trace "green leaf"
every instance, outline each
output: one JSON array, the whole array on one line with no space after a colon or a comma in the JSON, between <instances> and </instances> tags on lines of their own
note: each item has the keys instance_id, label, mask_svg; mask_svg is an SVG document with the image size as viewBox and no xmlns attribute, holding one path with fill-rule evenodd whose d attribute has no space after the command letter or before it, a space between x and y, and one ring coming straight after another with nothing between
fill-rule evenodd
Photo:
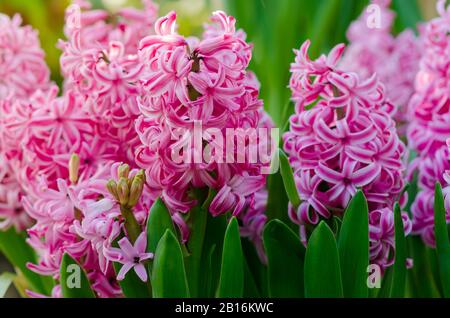
<instances>
[{"instance_id":1,"label":"green leaf","mask_svg":"<svg viewBox=\"0 0 450 318\"><path fill-rule=\"evenodd\" d=\"M266 209L266 213L268 220L278 219L288 224L292 225L294 224L290 221L287 212L289 199L288 199L285 191L279 191L284 188L283 180L280 172L278 171L277 173L269 175L267 179L268 197L267 205Z\"/></svg>"},{"instance_id":2,"label":"green leaf","mask_svg":"<svg viewBox=\"0 0 450 318\"><path fill-rule=\"evenodd\" d=\"M313 232L309 240L308 245L306 250L304 275L305 289L305 297L310 298L332 298L343 297L343 291L339 258L336 240L331 230L325 222L321 221L317 228Z\"/></svg>"},{"instance_id":3,"label":"green leaf","mask_svg":"<svg viewBox=\"0 0 450 318\"><path fill-rule=\"evenodd\" d=\"M238 222L236 218L232 217L226 230L223 247L221 272L220 276L219 285L217 291L217 297L222 298L238 298L243 296L244 284L244 271L243 254L239 230Z\"/></svg>"},{"instance_id":4,"label":"green leaf","mask_svg":"<svg viewBox=\"0 0 450 318\"><path fill-rule=\"evenodd\" d=\"M89 281L83 268L72 258L66 253L65 253L62 260L60 271L60 282L62 294L64 298L95 298L95 295L92 289Z\"/></svg>"},{"instance_id":5,"label":"green leaf","mask_svg":"<svg viewBox=\"0 0 450 318\"><path fill-rule=\"evenodd\" d=\"M47 276L41 276L28 269L26 265L28 263L36 263L37 259L33 250L26 242L24 233L17 233L13 227L6 231L0 231L0 250L12 265L20 270L30 285L30 289L46 295L50 295L54 283L52 278Z\"/></svg>"},{"instance_id":6,"label":"green leaf","mask_svg":"<svg viewBox=\"0 0 450 318\"><path fill-rule=\"evenodd\" d=\"M117 282L120 286L125 297L130 298L152 298L152 293L151 286L150 282L143 282L137 275L134 270L128 271L123 280ZM116 274L119 273L123 265L123 264L117 262L113 262L113 266ZM124 235L122 232L117 239L112 243L113 247L119 248L118 241L124 237ZM150 273L150 272L147 268L147 272Z\"/></svg>"},{"instance_id":7,"label":"green leaf","mask_svg":"<svg viewBox=\"0 0 450 318\"><path fill-rule=\"evenodd\" d=\"M375 293L377 298L389 298L391 294L392 285L393 277L393 267L391 266L386 269L382 278L381 287L380 289L374 288L370 290Z\"/></svg>"},{"instance_id":8,"label":"green leaf","mask_svg":"<svg viewBox=\"0 0 450 318\"><path fill-rule=\"evenodd\" d=\"M198 297L200 285L199 286L200 269L202 257L204 239L205 237L207 217L208 211L201 207L197 206L190 210L189 220L191 231L189 239L187 243L187 248L190 255L186 259L186 269L191 297Z\"/></svg>"},{"instance_id":9,"label":"green leaf","mask_svg":"<svg viewBox=\"0 0 450 318\"><path fill-rule=\"evenodd\" d=\"M13 281L15 277L16 276L12 273L5 272L0 275L0 298L3 298L8 290Z\"/></svg>"},{"instance_id":10,"label":"green leaf","mask_svg":"<svg viewBox=\"0 0 450 318\"><path fill-rule=\"evenodd\" d=\"M128 271L123 280L119 281L118 282L120 286L125 297L130 298L151 298L152 294L151 291L151 287L149 284L142 281L133 270ZM119 272L123 265L114 261L113 265L116 273L120 273Z\"/></svg>"},{"instance_id":11,"label":"green leaf","mask_svg":"<svg viewBox=\"0 0 450 318\"><path fill-rule=\"evenodd\" d=\"M201 265L203 275L200 278L200 286L202 287L200 290L200 297L212 297L214 294L214 290L213 286L214 276L213 261L216 249L216 245L214 243L210 248L207 254L203 257L202 266Z\"/></svg>"},{"instance_id":12,"label":"green leaf","mask_svg":"<svg viewBox=\"0 0 450 318\"><path fill-rule=\"evenodd\" d=\"M201 297L214 297L216 292L220 275L223 245L225 233L227 226L227 219L225 215L214 217L208 212L207 219L206 232L205 234L203 250L205 254L204 258L202 255L201 270L202 274L199 279L200 284L199 295Z\"/></svg>"},{"instance_id":13,"label":"green leaf","mask_svg":"<svg viewBox=\"0 0 450 318\"><path fill-rule=\"evenodd\" d=\"M247 261L244 256L244 284L243 297L248 298L257 298L261 297L255 280L253 276L252 270L249 265Z\"/></svg>"},{"instance_id":14,"label":"green leaf","mask_svg":"<svg viewBox=\"0 0 450 318\"><path fill-rule=\"evenodd\" d=\"M446 212L444 204L444 200L440 183L436 183L435 190L434 215L435 234L436 242L436 249L438 261L440 278L444 297L449 298L450 296L450 245L449 238L447 230L446 221Z\"/></svg>"},{"instance_id":15,"label":"green leaf","mask_svg":"<svg viewBox=\"0 0 450 318\"><path fill-rule=\"evenodd\" d=\"M266 226L263 233L263 239L268 261L268 275L269 297L303 297L304 293L304 275L303 270L305 255L305 250L297 235L285 224L278 220L272 220Z\"/></svg>"},{"instance_id":16,"label":"green leaf","mask_svg":"<svg viewBox=\"0 0 450 318\"><path fill-rule=\"evenodd\" d=\"M155 298L185 298L189 297L189 291L182 252L180 244L174 234L169 230L166 231L157 246L154 258L152 280L153 294Z\"/></svg>"},{"instance_id":17,"label":"green leaf","mask_svg":"<svg viewBox=\"0 0 450 318\"><path fill-rule=\"evenodd\" d=\"M369 255L368 208L366 198L362 192L358 191L349 204L345 212L338 239L338 247L341 266L343 289L345 297L368 297L367 276L367 270L369 263Z\"/></svg>"},{"instance_id":18,"label":"green leaf","mask_svg":"<svg viewBox=\"0 0 450 318\"><path fill-rule=\"evenodd\" d=\"M161 238L166 232L167 229L173 232L171 233L176 233L175 229L170 213L162 200L159 197L153 204L150 210L149 215L147 222L147 252L154 253L159 242Z\"/></svg>"},{"instance_id":19,"label":"green leaf","mask_svg":"<svg viewBox=\"0 0 450 318\"><path fill-rule=\"evenodd\" d=\"M329 225L332 231L335 235L336 237L340 232L340 230L342 226L342 219L337 216L333 216L331 220L331 224Z\"/></svg>"},{"instance_id":20,"label":"green leaf","mask_svg":"<svg viewBox=\"0 0 450 318\"><path fill-rule=\"evenodd\" d=\"M288 197L290 201L294 208L296 208L300 205L301 201L298 193L294 178L293 172L288 159L285 153L280 149L279 151L280 171L282 176L285 189Z\"/></svg>"},{"instance_id":21,"label":"green leaf","mask_svg":"<svg viewBox=\"0 0 450 318\"><path fill-rule=\"evenodd\" d=\"M397 202L394 206L395 234L395 259L393 267L393 271L392 284L390 294L391 297L396 298L404 297L405 292L406 280L406 240L404 232L404 226L403 222L400 208Z\"/></svg>"},{"instance_id":22,"label":"green leaf","mask_svg":"<svg viewBox=\"0 0 450 318\"><path fill-rule=\"evenodd\" d=\"M412 219L412 216L411 207L415 200L418 192L419 192L418 181L418 173L416 170L413 174L413 177L407 189L408 196L408 201L404 209L404 210L408 212L408 214Z\"/></svg>"},{"instance_id":23,"label":"green leaf","mask_svg":"<svg viewBox=\"0 0 450 318\"><path fill-rule=\"evenodd\" d=\"M241 238L241 240L243 251L244 259L249 268L259 294L262 297L268 297L268 293L267 266L262 262L256 247L255 243L248 238ZM246 297L245 292L247 288L247 277L245 277L244 286L244 297Z\"/></svg>"},{"instance_id":24,"label":"green leaf","mask_svg":"<svg viewBox=\"0 0 450 318\"><path fill-rule=\"evenodd\" d=\"M431 266L431 260L437 256L430 254L430 249L423 242L420 236L407 236L407 242L409 246L409 253L414 261L414 266L407 271L409 280L412 287L412 297L431 298L440 297L440 295L433 276Z\"/></svg>"}]
</instances>

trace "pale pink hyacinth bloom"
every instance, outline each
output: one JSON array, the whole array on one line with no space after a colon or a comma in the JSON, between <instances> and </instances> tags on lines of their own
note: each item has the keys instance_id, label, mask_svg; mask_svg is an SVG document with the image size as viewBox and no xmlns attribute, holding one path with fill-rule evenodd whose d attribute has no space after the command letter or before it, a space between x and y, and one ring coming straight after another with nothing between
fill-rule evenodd
<instances>
[{"instance_id":1,"label":"pale pink hyacinth bloom","mask_svg":"<svg viewBox=\"0 0 450 318\"><path fill-rule=\"evenodd\" d=\"M0 50L3 54L0 54L0 100L12 96L19 98L27 98L39 89L46 90L50 84L49 71L44 59L44 52L40 46L37 31L28 26L22 26L22 20L20 16L16 15L11 18L4 14L0 14Z\"/></svg>"},{"instance_id":2,"label":"pale pink hyacinth bloom","mask_svg":"<svg viewBox=\"0 0 450 318\"><path fill-rule=\"evenodd\" d=\"M145 261L153 258L153 253L146 253L147 239L147 234L145 231L140 234L136 240L133 246L129 240L125 237L118 241L119 248L110 248L108 251L108 255L111 260L124 264L117 275L117 280L123 280L128 271L133 268L138 277L143 281L146 282L148 278L147 270L143 263Z\"/></svg>"},{"instance_id":3,"label":"pale pink hyacinth bloom","mask_svg":"<svg viewBox=\"0 0 450 318\"><path fill-rule=\"evenodd\" d=\"M450 37L448 33L450 29L450 22L448 17L450 8L445 6L446 1L442 0L438 2L437 6L440 17L433 19L425 25L423 34L424 48L424 54L420 62L420 70L417 76L416 87L416 92L412 98L410 103L410 107L412 112L412 121L408 133L408 137L413 148L417 151L419 155L427 155L432 154L437 150L445 145L447 139L450 134L449 124L450 118L449 70L450 56L449 58L450 46Z\"/></svg>"},{"instance_id":4,"label":"pale pink hyacinth bloom","mask_svg":"<svg viewBox=\"0 0 450 318\"><path fill-rule=\"evenodd\" d=\"M82 9L75 4L67 8L65 32L68 41L60 41L59 45L63 52L61 59L61 68L65 78L65 90L72 90L76 92L82 103L82 109L93 117L98 124L98 135L109 144L114 144L126 149L121 160L134 163L134 148L138 143L138 137L134 127L134 123L139 113L137 98L141 94L138 84L143 66L137 54L139 41L143 37L149 35L155 21L157 8L151 1L145 0L143 11L130 8L121 9L114 17L117 21L112 24L109 20L112 14L102 10L90 10L90 4L83 4Z\"/></svg>"},{"instance_id":5,"label":"pale pink hyacinth bloom","mask_svg":"<svg viewBox=\"0 0 450 318\"><path fill-rule=\"evenodd\" d=\"M133 144L138 141L133 122L139 113L136 100L138 93L137 78L142 67L137 58L138 40L149 33L156 8L151 1L146 1L144 11L122 10L120 15L123 19L116 29L106 23L107 15L97 11L81 11L75 6L70 7L67 16L67 33L70 41L60 44L64 51L61 59L62 69L66 79L62 94L58 97L58 88L50 84L32 83L33 91L19 91L13 80L5 75L9 86L0 85L2 94L8 90L0 99L1 116L0 121L0 145L1 157L9 164L2 166L0 173L0 217L3 226L15 226L22 230L34 224L28 231L28 241L40 257L37 264L28 264L29 268L42 275L49 275L57 279L63 254L67 253L80 262L87 274L98 297L116 297L121 295L111 263L104 255L114 239L121 233L122 222L117 204L111 204L112 199L105 186L110 177L117 180L117 162L124 160L132 165L134 158ZM19 18L14 18L10 24L18 30L11 30L7 24L0 32L0 46L14 31L23 42L23 50L29 52L30 62L24 58L22 62L33 71L31 62L38 64L38 57L44 58L39 50L36 34L28 27L21 29ZM79 180L77 184L71 184L67 181L69 176L68 164L73 152L80 156ZM153 199L145 193L135 209L136 219L142 224L146 218ZM21 83L25 89L32 77L16 63L16 75L25 76ZM95 41L85 41L88 34L99 36ZM58 284L54 290L53 296L61 296ZM17 50L17 61L24 56ZM100 37L108 34L108 39L103 38L100 46ZM17 214L20 208L28 213ZM10 23L2 17L1 23ZM13 38L8 44L16 45Z\"/></svg>"},{"instance_id":6,"label":"pale pink hyacinth bloom","mask_svg":"<svg viewBox=\"0 0 450 318\"><path fill-rule=\"evenodd\" d=\"M421 39L415 36L413 31L408 29L396 36L391 33L395 14L389 7L391 0L372 0L370 5L377 5L380 11L379 21L372 20L375 14L368 6L358 19L351 24L347 32L347 36L350 42L340 64L341 68L346 71L356 72L363 79L368 78L376 73L380 81L385 85L386 95L393 104L399 107L394 116L401 134L405 134L409 111L408 106L409 101L414 92L415 77L419 69L419 61L422 54ZM375 26L376 22L381 24Z\"/></svg>"},{"instance_id":7,"label":"pale pink hyacinth bloom","mask_svg":"<svg viewBox=\"0 0 450 318\"><path fill-rule=\"evenodd\" d=\"M0 118L0 160L1 164L0 173L0 229L5 230L13 226L19 231L25 229L31 224L31 220L26 214L20 203L23 192L18 176L20 169L15 162L11 162L11 157L19 157L23 154L17 144L24 132L17 129L12 133L16 139L11 145L6 136L9 132L2 126L11 119L16 122L23 120L23 112L17 111L17 105L25 105L29 103L28 99L39 91L46 91L50 89L51 83L49 77L49 70L45 62L45 55L40 45L37 31L28 26L22 26L22 19L18 14L11 18L4 14L0 14Z\"/></svg>"},{"instance_id":8,"label":"pale pink hyacinth bloom","mask_svg":"<svg viewBox=\"0 0 450 318\"><path fill-rule=\"evenodd\" d=\"M411 177L416 171L421 190L418 194L411 208L413 215L413 232L421 236L424 242L430 246L435 247L434 226L434 186L436 182L440 182L444 188L447 222L450 222L450 207L448 181L448 172L450 168L449 153L446 142L450 134L450 88L449 83L450 75L450 6L446 6L446 0L439 0L437 4L438 17L425 24L422 34L423 42L423 56L420 61L420 69L416 78L415 93L410 101L411 121L408 131L408 138L411 148L416 151L417 157L411 164L409 169Z\"/></svg>"},{"instance_id":9,"label":"pale pink hyacinth bloom","mask_svg":"<svg viewBox=\"0 0 450 318\"><path fill-rule=\"evenodd\" d=\"M411 207L411 211L413 215L413 233L421 236L423 240L428 246L435 247L434 222L434 199L435 183L440 182L443 187L443 193L445 198L446 218L447 222L450 223L450 189L449 185L450 157L448 147L440 147L433 155L418 157L411 164L410 173L417 171L418 175L418 184L420 191L417 195Z\"/></svg>"},{"instance_id":10,"label":"pale pink hyacinth bloom","mask_svg":"<svg viewBox=\"0 0 450 318\"><path fill-rule=\"evenodd\" d=\"M309 59L307 52L310 44L308 40L301 47L291 68L292 75L290 83L292 98L296 105L296 113L290 117L290 131L283 136L284 146L294 170L295 179L302 202L298 208L289 207L289 217L300 226L301 241L306 244L308 237L306 226L318 224L321 219L327 219L334 215L341 217L350 200L361 189L368 200L371 244L371 260L384 268L391 266L394 247L391 243L393 239L393 232L389 222L381 220L393 220L393 207L395 202L399 200L404 186L403 176L405 169L403 162L405 147L398 136L394 121L391 116L395 111L395 107L385 98L383 86L374 75L362 81L356 73L344 72L337 66L344 49L344 45L338 45L331 51L329 56L322 55L315 61ZM406 214L403 212L405 233L409 234L411 226Z\"/></svg>"},{"instance_id":11,"label":"pale pink hyacinth bloom","mask_svg":"<svg viewBox=\"0 0 450 318\"><path fill-rule=\"evenodd\" d=\"M32 224L30 217L26 214L21 203L21 193L19 185L16 183L10 183L6 184L0 184L0 231L8 229L13 226L18 232L25 229Z\"/></svg>"},{"instance_id":12,"label":"pale pink hyacinth bloom","mask_svg":"<svg viewBox=\"0 0 450 318\"><path fill-rule=\"evenodd\" d=\"M116 281L116 274L113 269L110 250L114 241L118 238L123 228L123 220L120 213L120 208L106 188L107 181L111 179L118 181L117 168L122 163L110 163L99 166L96 173L79 180L77 184L68 184L65 180L59 179L57 183L59 188L55 190L48 188L44 179L36 191L37 198L23 198L23 204L28 213L36 222L28 231L29 237L28 242L38 253L40 257L38 264L28 264L29 268L42 275L50 275L57 278L62 257L65 252L79 261L87 272L88 277L92 282L92 286L99 297L114 297L122 295ZM145 189L142 197L134 209L135 217L140 224L145 223L152 201ZM130 173L131 177L137 173L137 169L132 169Z\"/></svg>"}]
</instances>

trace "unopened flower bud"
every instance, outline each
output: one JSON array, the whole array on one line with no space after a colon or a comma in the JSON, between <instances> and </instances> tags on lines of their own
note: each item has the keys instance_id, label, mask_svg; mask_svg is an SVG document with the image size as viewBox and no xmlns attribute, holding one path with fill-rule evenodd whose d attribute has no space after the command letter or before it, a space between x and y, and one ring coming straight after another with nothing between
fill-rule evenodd
<instances>
[{"instance_id":1,"label":"unopened flower bud","mask_svg":"<svg viewBox=\"0 0 450 318\"><path fill-rule=\"evenodd\" d=\"M80 159L78 155L73 153L69 161L69 179L72 184L76 184L78 180L79 169L80 165Z\"/></svg>"},{"instance_id":2,"label":"unopened flower bud","mask_svg":"<svg viewBox=\"0 0 450 318\"><path fill-rule=\"evenodd\" d=\"M146 180L145 171L142 169L140 169L137 173L135 177L139 177L142 178L142 179L145 184Z\"/></svg>"},{"instance_id":3,"label":"unopened flower bud","mask_svg":"<svg viewBox=\"0 0 450 318\"><path fill-rule=\"evenodd\" d=\"M132 184L130 188L130 194L128 202L128 206L130 207L134 207L136 205L140 198L143 191L144 184L144 180L139 176L135 176L133 180Z\"/></svg>"},{"instance_id":4,"label":"unopened flower bud","mask_svg":"<svg viewBox=\"0 0 450 318\"><path fill-rule=\"evenodd\" d=\"M113 196L115 199L119 201L117 189L117 183L113 180L109 180L106 186L108 190Z\"/></svg>"},{"instance_id":5,"label":"unopened flower bud","mask_svg":"<svg viewBox=\"0 0 450 318\"><path fill-rule=\"evenodd\" d=\"M124 178L128 178L129 172L130 172L130 168L128 164L123 164L118 167L118 177L119 179L123 177Z\"/></svg>"},{"instance_id":6,"label":"unopened flower bud","mask_svg":"<svg viewBox=\"0 0 450 318\"><path fill-rule=\"evenodd\" d=\"M129 189L128 185L127 180L125 177L121 177L117 185L117 193L120 205L127 205L129 198Z\"/></svg>"}]
</instances>

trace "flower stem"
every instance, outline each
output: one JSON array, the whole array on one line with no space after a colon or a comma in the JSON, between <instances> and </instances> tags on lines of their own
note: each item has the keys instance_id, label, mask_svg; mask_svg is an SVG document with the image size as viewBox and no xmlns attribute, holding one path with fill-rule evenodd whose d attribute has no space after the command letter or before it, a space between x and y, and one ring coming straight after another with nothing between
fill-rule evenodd
<instances>
[{"instance_id":1,"label":"flower stem","mask_svg":"<svg viewBox=\"0 0 450 318\"><path fill-rule=\"evenodd\" d=\"M141 230L140 226L135 217L133 213L132 208L122 205L120 207L121 214L122 216L125 220L125 228L127 232L129 240L133 243L134 243L141 232Z\"/></svg>"}]
</instances>

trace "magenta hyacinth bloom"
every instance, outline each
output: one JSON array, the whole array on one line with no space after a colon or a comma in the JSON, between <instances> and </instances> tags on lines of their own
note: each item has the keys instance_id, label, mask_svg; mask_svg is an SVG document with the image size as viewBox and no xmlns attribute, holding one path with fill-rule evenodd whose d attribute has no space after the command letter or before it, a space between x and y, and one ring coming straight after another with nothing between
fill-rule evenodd
<instances>
[{"instance_id":1,"label":"magenta hyacinth bloom","mask_svg":"<svg viewBox=\"0 0 450 318\"><path fill-rule=\"evenodd\" d=\"M421 40L415 36L412 30L407 29L397 36L391 34L395 13L389 9L390 0L372 0L370 4L378 6L380 15L379 21L371 21L371 16L374 12L366 8L358 20L352 23L347 32L349 43L340 65L343 70L357 73L363 79L369 78L376 73L379 79L385 86L387 99L399 108L394 116L400 133L405 134L409 116L408 103L414 92L415 77L419 69L419 62L422 52ZM379 25L370 25L374 23L379 22Z\"/></svg>"},{"instance_id":2,"label":"magenta hyacinth bloom","mask_svg":"<svg viewBox=\"0 0 450 318\"><path fill-rule=\"evenodd\" d=\"M144 65L140 82L143 95L138 100L141 115L136 122L136 128L140 141L136 154L137 165L146 170L147 182L155 197L161 196L172 212L186 213L196 204L196 200L189 196L189 192L194 188L208 187L217 189L217 195L211 203L210 212L216 216L230 211L237 216L252 203L255 192L265 187L265 177L261 174L262 163L256 162L233 163L226 160L231 155L237 158L238 150L223 146L222 156L218 160L195 162L174 162L172 156L181 142L174 137L181 128L193 139L195 135L195 123L201 123L203 129L212 128L218 130L225 136L226 129L271 127L264 114L262 101L258 99L259 85L252 73L247 70L252 51L252 46L245 41L245 33L235 29L235 19L218 10L212 17L212 24L207 25L202 39L185 38L177 33L176 14L172 12L155 22L155 34L142 39L140 43L139 55ZM211 141L207 135L201 135L202 140ZM191 145L194 154L194 148L195 140Z\"/></svg>"},{"instance_id":3,"label":"magenta hyacinth bloom","mask_svg":"<svg viewBox=\"0 0 450 318\"><path fill-rule=\"evenodd\" d=\"M123 265L117 276L117 280L123 280L127 272L133 268L138 277L143 281L146 282L148 278L147 270L143 263L145 261L153 258L153 253L146 253L147 239L147 232L142 232L137 239L133 246L129 240L125 237L118 241L119 248L110 248L107 253L110 260L118 262Z\"/></svg>"},{"instance_id":4,"label":"magenta hyacinth bloom","mask_svg":"<svg viewBox=\"0 0 450 318\"><path fill-rule=\"evenodd\" d=\"M328 56L323 55L314 61L309 59L307 52L310 44L307 40L296 54L296 59L291 68L292 75L290 83L293 99L296 105L296 113L290 117L290 131L283 136L284 148L288 155L294 171L296 182L302 202L297 209L290 207L289 216L296 223L300 225L301 240L306 244L307 238L306 225L315 225L322 219L327 219L334 215L341 217L350 200L360 188L368 199L369 211L371 246L371 260L384 267L391 265L394 249L391 222L393 218L392 209L395 201L399 200L401 192L404 186L403 175L405 168L403 162L405 147L399 138L391 115L395 110L394 106L386 100L383 86L374 75L362 81L357 74L340 70L337 66L344 49L343 45L336 46ZM410 229L408 218L404 213L406 234Z\"/></svg>"},{"instance_id":5,"label":"magenta hyacinth bloom","mask_svg":"<svg viewBox=\"0 0 450 318\"><path fill-rule=\"evenodd\" d=\"M416 171L419 179L419 185L421 190L411 208L413 215L413 230L415 234L421 235L425 243L431 246L435 246L434 229L434 186L437 181L443 185L446 203L447 222L450 222L450 200L448 184L448 171L450 167L449 151L446 142L450 134L450 87L449 82L450 60L450 6L446 8L446 1L442 0L437 3L437 9L440 16L432 20L425 25L422 33L424 48L423 56L420 62L420 69L416 78L415 93L410 101L411 121L408 130L408 138L411 148L417 152L417 157L411 164L409 168L411 176Z\"/></svg>"},{"instance_id":6,"label":"magenta hyacinth bloom","mask_svg":"<svg viewBox=\"0 0 450 318\"><path fill-rule=\"evenodd\" d=\"M242 221L242 226L240 232L242 237L247 237L255 245L258 255L260 259L263 263L267 264L267 257L264 250L263 241L262 237L264 228L267 220L267 217L265 213L267 205L268 195L268 191L264 188L255 193L253 200L250 202L248 207L244 213L239 216Z\"/></svg>"}]
</instances>

